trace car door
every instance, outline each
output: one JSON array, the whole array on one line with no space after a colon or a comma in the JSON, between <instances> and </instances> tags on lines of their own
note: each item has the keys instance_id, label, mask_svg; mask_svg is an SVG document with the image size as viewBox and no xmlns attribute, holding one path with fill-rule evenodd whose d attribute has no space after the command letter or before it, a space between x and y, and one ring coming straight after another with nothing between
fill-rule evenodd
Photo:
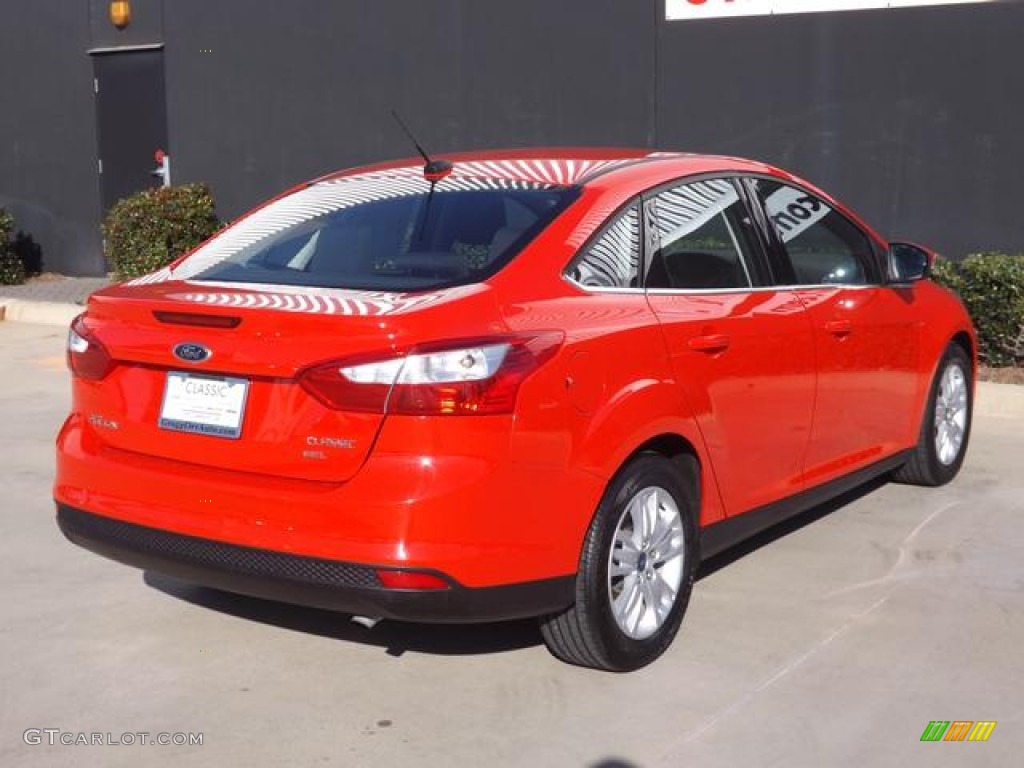
<instances>
[{"instance_id":1,"label":"car door","mask_svg":"<svg viewBox=\"0 0 1024 768\"><path fill-rule=\"evenodd\" d=\"M730 178L707 178L679 183L647 195L648 255L644 273L647 299L658 319L666 341L676 379L705 439L727 516L756 508L800 490L801 466L810 435L815 380L811 327L802 302L793 292L768 285L763 243L745 200L743 189Z\"/></svg>"},{"instance_id":2,"label":"car door","mask_svg":"<svg viewBox=\"0 0 1024 768\"><path fill-rule=\"evenodd\" d=\"M806 190L774 179L756 178L747 182L762 205L775 243L777 282L790 285L804 304L813 327L817 374L814 421L805 462L805 479L809 485L819 485L913 444L917 412L919 329L913 288L885 285L879 251L874 238L834 206Z\"/></svg>"}]
</instances>

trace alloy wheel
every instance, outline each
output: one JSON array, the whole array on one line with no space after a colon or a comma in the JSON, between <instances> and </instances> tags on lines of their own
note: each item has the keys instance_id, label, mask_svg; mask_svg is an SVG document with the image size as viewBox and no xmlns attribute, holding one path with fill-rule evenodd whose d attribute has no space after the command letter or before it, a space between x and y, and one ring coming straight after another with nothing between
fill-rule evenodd
<instances>
[{"instance_id":1,"label":"alloy wheel","mask_svg":"<svg viewBox=\"0 0 1024 768\"><path fill-rule=\"evenodd\" d=\"M968 413L968 394L966 377L962 368L955 362L951 362L943 372L935 402L934 431L936 455L941 463L946 466L951 465L959 455L965 438Z\"/></svg>"},{"instance_id":2,"label":"alloy wheel","mask_svg":"<svg viewBox=\"0 0 1024 768\"><path fill-rule=\"evenodd\" d=\"M686 542L681 513L671 494L661 487L647 487L638 491L628 503L616 527L608 564L608 591L612 614L620 630L631 639L641 640L653 636L667 620L675 604L685 570Z\"/></svg>"}]
</instances>

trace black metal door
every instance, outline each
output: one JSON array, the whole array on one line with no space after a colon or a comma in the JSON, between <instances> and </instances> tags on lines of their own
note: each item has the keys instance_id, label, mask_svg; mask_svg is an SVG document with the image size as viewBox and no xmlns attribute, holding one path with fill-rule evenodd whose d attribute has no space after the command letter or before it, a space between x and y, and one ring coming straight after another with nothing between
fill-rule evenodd
<instances>
[{"instance_id":1,"label":"black metal door","mask_svg":"<svg viewBox=\"0 0 1024 768\"><path fill-rule=\"evenodd\" d=\"M163 50L143 50L99 53L94 56L94 67L99 165L102 203L104 212L123 197L158 183L152 172L156 166L153 154L159 149L167 150L167 128Z\"/></svg>"}]
</instances>

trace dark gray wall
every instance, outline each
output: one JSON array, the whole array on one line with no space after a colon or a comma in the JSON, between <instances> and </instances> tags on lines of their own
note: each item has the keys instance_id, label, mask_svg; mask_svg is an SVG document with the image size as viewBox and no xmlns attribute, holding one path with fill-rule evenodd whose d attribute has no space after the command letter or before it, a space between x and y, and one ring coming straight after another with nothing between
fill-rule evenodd
<instances>
[{"instance_id":1,"label":"dark gray wall","mask_svg":"<svg viewBox=\"0 0 1024 768\"><path fill-rule=\"evenodd\" d=\"M170 149L175 182L203 180L212 184L222 216L232 218L266 197L306 178L350 164L412 154L388 113L398 108L431 151L551 144L614 144L729 153L761 158L795 170L845 199L884 234L921 240L953 256L984 248L1024 250L1024 225L1015 175L1024 165L1024 75L1017 38L1024 27L1024 2L691 22L665 22L663 0L523 0L513 3L483 0L133 0L134 19L128 30L116 31L107 20L107 0L32 0L0 15L0 201L43 246L44 268L74 274L102 272L91 48L164 43Z\"/></svg>"},{"instance_id":2,"label":"dark gray wall","mask_svg":"<svg viewBox=\"0 0 1024 768\"><path fill-rule=\"evenodd\" d=\"M93 48L159 42L163 0L133 0L134 20L130 28L119 32L107 20L107 3L103 0L34 0L0 11L0 204L14 215L17 228L31 235L41 245L44 270L73 274L102 274L107 270L101 254L99 185L94 105L92 61L88 51Z\"/></svg>"},{"instance_id":3,"label":"dark gray wall","mask_svg":"<svg viewBox=\"0 0 1024 768\"><path fill-rule=\"evenodd\" d=\"M1024 201L1016 177L1024 165L1024 65L1019 37L1024 29L1024 3L1006 2L957 6L664 23L659 38L657 137L662 146L749 156L782 165L842 197L884 235L928 242L953 257L984 249L1024 250Z\"/></svg>"},{"instance_id":4,"label":"dark gray wall","mask_svg":"<svg viewBox=\"0 0 1024 768\"><path fill-rule=\"evenodd\" d=\"M388 113L397 108L431 152L484 147L556 144L647 144L653 137L652 115L655 17L653 2L593 2L589 0L519 0L513 3L472 0L355 0L347 2L256 0L211 3L206 0L174 0L165 13L171 151L176 178L211 181L222 213L231 217L266 196L300 180L355 163L409 155L414 152Z\"/></svg>"},{"instance_id":5,"label":"dark gray wall","mask_svg":"<svg viewBox=\"0 0 1024 768\"><path fill-rule=\"evenodd\" d=\"M78 3L78 12L71 12L68 0L35 0L3 11L0 17L0 205L13 213L18 228L30 234L42 247L43 269L71 273L102 273L98 228L99 209L94 127L92 113L92 75L86 50L90 44L86 5Z\"/></svg>"}]
</instances>

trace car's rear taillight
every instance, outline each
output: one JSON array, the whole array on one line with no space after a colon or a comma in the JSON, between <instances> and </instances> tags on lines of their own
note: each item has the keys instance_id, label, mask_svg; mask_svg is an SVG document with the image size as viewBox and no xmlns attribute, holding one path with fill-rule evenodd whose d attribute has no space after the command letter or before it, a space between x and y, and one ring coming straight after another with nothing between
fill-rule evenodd
<instances>
[{"instance_id":1,"label":"car's rear taillight","mask_svg":"<svg viewBox=\"0 0 1024 768\"><path fill-rule=\"evenodd\" d=\"M68 366L74 375L84 379L97 381L102 379L109 373L113 366L113 361L104 346L86 329L83 317L80 315L73 321L69 330L67 345L67 360Z\"/></svg>"},{"instance_id":2,"label":"car's rear taillight","mask_svg":"<svg viewBox=\"0 0 1024 768\"><path fill-rule=\"evenodd\" d=\"M563 339L562 333L551 332L532 336L492 337L418 346L402 357L333 361L315 366L302 374L299 381L307 391L331 409L410 415L477 415L507 413L513 411L520 384L556 352Z\"/></svg>"}]
</instances>

